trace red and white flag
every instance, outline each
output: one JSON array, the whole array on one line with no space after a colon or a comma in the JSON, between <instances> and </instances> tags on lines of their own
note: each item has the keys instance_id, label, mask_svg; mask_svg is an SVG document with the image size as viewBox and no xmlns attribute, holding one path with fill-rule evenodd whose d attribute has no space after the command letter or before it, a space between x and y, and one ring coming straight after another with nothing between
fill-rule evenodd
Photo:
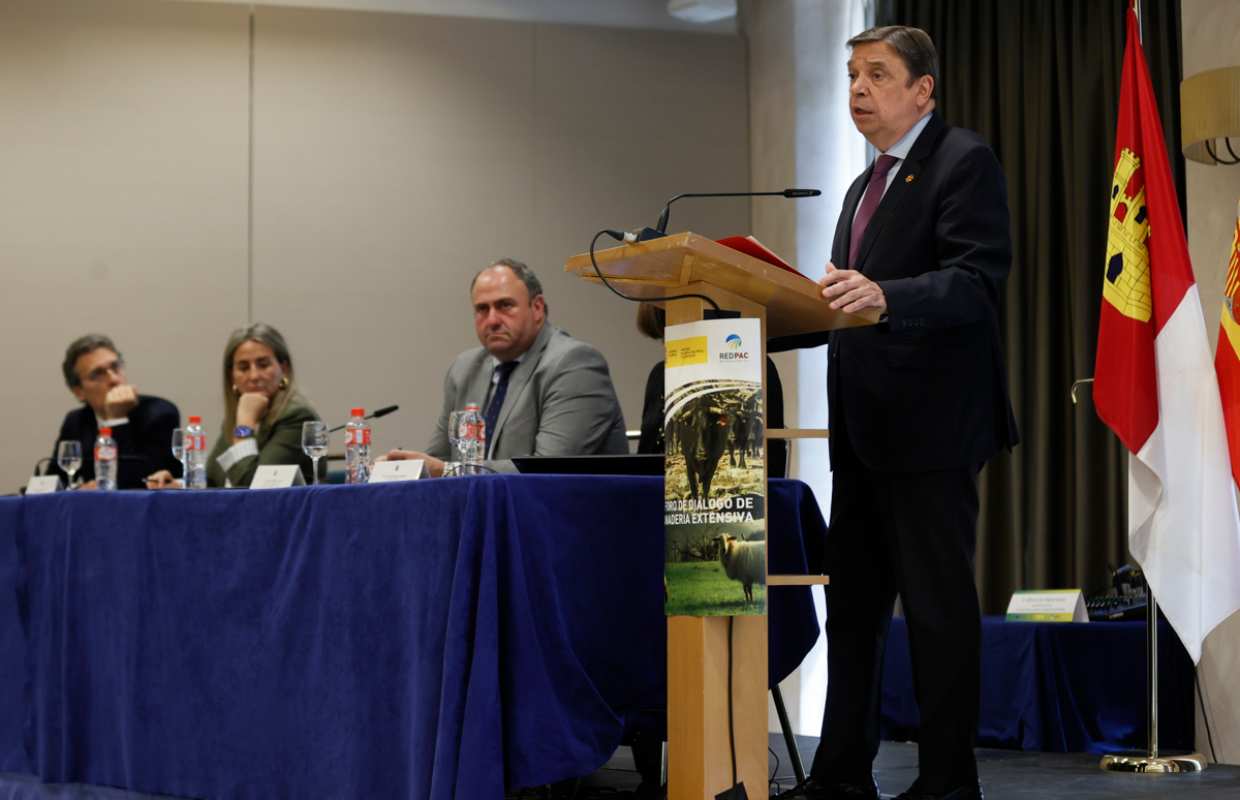
<instances>
[{"instance_id":1,"label":"red and white flag","mask_svg":"<svg viewBox=\"0 0 1240 800\"><path fill-rule=\"evenodd\" d=\"M1121 90L1108 242L1095 369L1094 399L1098 414L1129 449L1129 549L1144 571L1154 596L1195 663L1200 660L1202 643L1211 630L1240 608L1240 527L1219 390L1170 170L1159 116L1139 38L1135 13L1129 8Z\"/></svg>"}]
</instances>

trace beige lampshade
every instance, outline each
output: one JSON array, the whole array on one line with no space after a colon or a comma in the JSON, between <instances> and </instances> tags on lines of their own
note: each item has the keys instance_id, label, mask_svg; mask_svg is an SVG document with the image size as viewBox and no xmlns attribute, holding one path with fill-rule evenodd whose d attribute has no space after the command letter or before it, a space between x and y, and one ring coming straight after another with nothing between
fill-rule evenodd
<instances>
[{"instance_id":1,"label":"beige lampshade","mask_svg":"<svg viewBox=\"0 0 1240 800\"><path fill-rule=\"evenodd\" d=\"M1233 153L1240 155L1240 66L1231 66L1199 73L1181 81L1181 125L1183 152L1186 158L1205 164L1229 164L1240 163ZM1228 151L1227 137L1237 137Z\"/></svg>"}]
</instances>

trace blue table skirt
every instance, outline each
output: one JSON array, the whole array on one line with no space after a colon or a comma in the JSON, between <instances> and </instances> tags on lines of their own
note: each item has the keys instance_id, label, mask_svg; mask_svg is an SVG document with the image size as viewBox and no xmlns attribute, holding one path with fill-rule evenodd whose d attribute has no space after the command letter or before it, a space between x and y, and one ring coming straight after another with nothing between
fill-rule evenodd
<instances>
[{"instance_id":1,"label":"blue table skirt","mask_svg":"<svg viewBox=\"0 0 1240 800\"><path fill-rule=\"evenodd\" d=\"M1145 622L1061 623L1006 622L1001 616L983 619L981 699L978 746L1050 752L1111 752L1128 749L1143 749L1147 746L1146 627ZM1194 739L1194 672L1191 659L1165 622L1159 629L1160 743L1167 750L1192 750ZM897 617L892 624L885 657L881 726L882 739L916 741L919 716L914 697L905 620Z\"/></svg>"},{"instance_id":2,"label":"blue table skirt","mask_svg":"<svg viewBox=\"0 0 1240 800\"><path fill-rule=\"evenodd\" d=\"M662 480L655 478L490 476L413 483L262 491L76 493L0 500L0 771L31 772L50 782L84 782L173 795L218 798L500 798L506 788L536 785L590 772L606 761L637 718L665 705L665 622L662 610ZM809 489L796 481L771 481L771 571L792 572L820 562L823 521ZM770 591L772 677L779 680L801 662L820 631L808 589Z\"/></svg>"}]
</instances>

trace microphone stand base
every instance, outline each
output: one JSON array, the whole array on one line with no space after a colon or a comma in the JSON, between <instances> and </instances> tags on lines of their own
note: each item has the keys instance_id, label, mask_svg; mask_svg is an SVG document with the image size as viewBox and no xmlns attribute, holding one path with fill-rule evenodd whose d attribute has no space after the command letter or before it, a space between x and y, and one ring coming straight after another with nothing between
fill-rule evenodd
<instances>
[{"instance_id":1,"label":"microphone stand base","mask_svg":"<svg viewBox=\"0 0 1240 800\"><path fill-rule=\"evenodd\" d=\"M1116 772L1150 774L1191 773L1204 770L1207 762L1205 756L1199 753L1154 756L1139 752L1107 754L1102 757L1099 764L1100 768L1105 771Z\"/></svg>"}]
</instances>

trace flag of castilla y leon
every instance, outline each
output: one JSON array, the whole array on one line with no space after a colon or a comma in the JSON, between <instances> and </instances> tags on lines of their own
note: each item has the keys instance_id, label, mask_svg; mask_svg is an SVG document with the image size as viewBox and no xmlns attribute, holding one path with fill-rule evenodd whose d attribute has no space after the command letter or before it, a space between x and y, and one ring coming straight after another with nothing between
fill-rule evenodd
<instances>
[{"instance_id":1,"label":"flag of castilla y leon","mask_svg":"<svg viewBox=\"0 0 1240 800\"><path fill-rule=\"evenodd\" d=\"M1107 246L1095 368L1094 402L1099 415L1129 450L1128 544L1171 624L1195 662L1199 661L1203 638L1240 606L1240 525L1234 493L1220 396L1155 99L1139 38L1135 13L1129 9L1121 86Z\"/></svg>"},{"instance_id":2,"label":"flag of castilla y leon","mask_svg":"<svg viewBox=\"0 0 1240 800\"><path fill-rule=\"evenodd\" d=\"M1240 313L1240 207L1238 207L1236 224L1228 264L1216 351L1215 363L1223 409L1232 468L1233 479L1240 485L1240 322L1237 317Z\"/></svg>"}]
</instances>

